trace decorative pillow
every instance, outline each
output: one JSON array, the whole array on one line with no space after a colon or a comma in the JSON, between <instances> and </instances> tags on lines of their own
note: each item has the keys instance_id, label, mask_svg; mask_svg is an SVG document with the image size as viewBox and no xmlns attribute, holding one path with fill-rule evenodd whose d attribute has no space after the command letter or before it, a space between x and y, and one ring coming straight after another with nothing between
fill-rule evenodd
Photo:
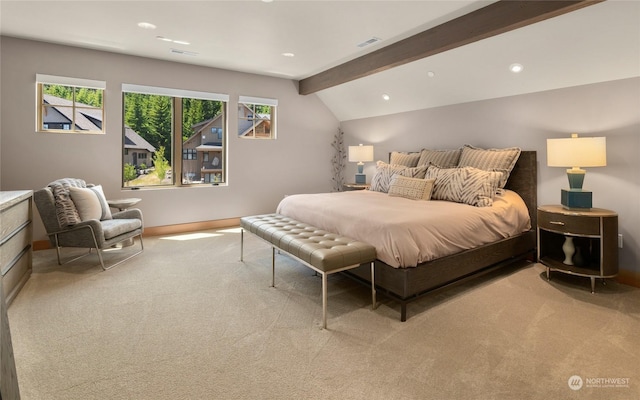
<instances>
[{"instance_id":1,"label":"decorative pillow","mask_svg":"<svg viewBox=\"0 0 640 400\"><path fill-rule=\"evenodd\" d=\"M94 191L88 188L84 188L70 187L69 190L71 197L79 214L81 222L92 219L100 220L102 215L102 209L99 198Z\"/></svg>"},{"instance_id":2,"label":"decorative pillow","mask_svg":"<svg viewBox=\"0 0 640 400\"><path fill-rule=\"evenodd\" d=\"M86 183L83 179L69 178L62 178L48 184L48 186L51 190L54 197L56 212L56 216L60 227L72 226L81 221L79 214L70 196L69 189L71 187L86 187Z\"/></svg>"},{"instance_id":3,"label":"decorative pillow","mask_svg":"<svg viewBox=\"0 0 640 400\"><path fill-rule=\"evenodd\" d=\"M464 167L442 168L431 164L426 171L426 179L435 179L433 191L431 196L432 200L443 200L467 204L479 207L491 206L501 177L501 173L494 171L486 171L471 167Z\"/></svg>"},{"instance_id":4,"label":"decorative pillow","mask_svg":"<svg viewBox=\"0 0 640 400\"><path fill-rule=\"evenodd\" d=\"M413 200L430 200L435 179L422 179L405 177L400 175L394 175L391 181L388 193L389 196L393 196L402 197Z\"/></svg>"},{"instance_id":5,"label":"decorative pillow","mask_svg":"<svg viewBox=\"0 0 640 400\"><path fill-rule=\"evenodd\" d=\"M386 193L388 192L391 181L394 175L398 175L416 178L424 178L427 166L417 167L412 168L404 166L391 165L381 161L377 161L376 171L371 181L370 190Z\"/></svg>"},{"instance_id":6,"label":"decorative pillow","mask_svg":"<svg viewBox=\"0 0 640 400\"><path fill-rule=\"evenodd\" d=\"M100 220L112 219L110 208L108 204L101 185L95 185L93 186L88 186L88 188L95 192L96 196L97 196L101 206L102 212Z\"/></svg>"},{"instance_id":7,"label":"decorative pillow","mask_svg":"<svg viewBox=\"0 0 640 400\"><path fill-rule=\"evenodd\" d=\"M488 171L497 171L501 172L501 177L499 185L501 189L505 187L507 180L521 153L521 149L516 147L497 149L496 148L486 149L477 148L466 143L463 147L458 166L464 167L468 166Z\"/></svg>"},{"instance_id":8,"label":"decorative pillow","mask_svg":"<svg viewBox=\"0 0 640 400\"><path fill-rule=\"evenodd\" d=\"M410 153L404 152L399 152L393 151L390 156L390 164L395 165L399 165L411 167L416 167L420 158L420 152L414 152Z\"/></svg>"},{"instance_id":9,"label":"decorative pillow","mask_svg":"<svg viewBox=\"0 0 640 400\"><path fill-rule=\"evenodd\" d=\"M420 153L420 158L418 162L417 166L429 165L429 163L437 165L444 168L457 166L460 158L461 153L461 149L443 150L435 150L423 149Z\"/></svg>"}]
</instances>

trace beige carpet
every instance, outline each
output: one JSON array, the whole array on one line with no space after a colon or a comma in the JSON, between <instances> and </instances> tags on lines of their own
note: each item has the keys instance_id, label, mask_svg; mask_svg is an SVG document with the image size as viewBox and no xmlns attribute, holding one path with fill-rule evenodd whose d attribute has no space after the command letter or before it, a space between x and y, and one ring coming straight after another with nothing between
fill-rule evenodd
<instances>
[{"instance_id":1,"label":"beige carpet","mask_svg":"<svg viewBox=\"0 0 640 400\"><path fill-rule=\"evenodd\" d=\"M409 305L407 322L399 322L399 306L381 295L379 309L370 310L370 290L339 274L329 277L328 330L321 330L321 280L307 268L282 255L277 257L276 288L270 288L270 246L251 235L245 235L245 263L239 262L239 231L224 230L193 235L145 238L145 253L105 273L101 270L95 256L59 268L52 250L35 252L33 275L8 310L21 394L23 400L154 399L640 399L640 290L610 281L593 296L589 291L589 280L557 274L547 283L540 265L523 262L518 266L427 296ZM573 383L583 383L576 391L567 384L574 374ZM116 251L108 257L122 257Z\"/></svg>"}]
</instances>

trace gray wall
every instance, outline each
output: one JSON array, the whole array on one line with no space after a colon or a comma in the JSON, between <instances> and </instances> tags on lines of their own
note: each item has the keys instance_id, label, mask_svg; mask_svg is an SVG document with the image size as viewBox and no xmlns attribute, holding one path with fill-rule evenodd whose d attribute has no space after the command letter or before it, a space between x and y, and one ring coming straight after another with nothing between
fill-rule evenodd
<instances>
[{"instance_id":1,"label":"gray wall","mask_svg":"<svg viewBox=\"0 0 640 400\"><path fill-rule=\"evenodd\" d=\"M347 146L362 143L375 145L375 159L386 160L391 150L419 150L423 148L455 148L467 143L481 147L506 147L515 146L538 152L538 204L560 204L560 188L569 188L565 169L546 167L546 138L570 137L570 132L585 136L607 136L607 167L588 168L584 188L593 191L593 207L610 209L619 213L619 232L624 236L624 246L619 252L621 273L640 283L640 156L640 78L623 80L484 101L475 102L366 119L341 122ZM347 164L346 180L352 180L357 168L352 162ZM364 167L369 181L375 170L373 162Z\"/></svg>"},{"instance_id":2,"label":"gray wall","mask_svg":"<svg viewBox=\"0 0 640 400\"><path fill-rule=\"evenodd\" d=\"M294 81L110 53L2 37L0 50L1 65L0 190L37 189L60 177L74 177L102 185L108 198L139 197L143 199L139 206L144 214L146 226L150 227L222 219L273 211L284 194L331 191L331 143L340 123L315 95L299 96ZM228 186L139 190L134 192L121 189L122 104L121 83L130 83L229 94L229 142ZM35 73L101 80L107 81L106 100L106 135L47 134L35 133ZM274 98L279 100L277 141L237 139L236 104L239 95ZM41 222L35 217L34 240L46 239Z\"/></svg>"}]
</instances>

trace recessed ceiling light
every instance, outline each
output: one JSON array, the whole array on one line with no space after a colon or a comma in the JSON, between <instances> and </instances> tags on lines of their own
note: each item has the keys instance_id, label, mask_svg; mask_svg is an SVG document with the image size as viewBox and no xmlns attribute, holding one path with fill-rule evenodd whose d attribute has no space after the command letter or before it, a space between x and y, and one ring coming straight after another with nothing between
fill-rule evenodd
<instances>
[{"instance_id":1,"label":"recessed ceiling light","mask_svg":"<svg viewBox=\"0 0 640 400\"><path fill-rule=\"evenodd\" d=\"M161 36L156 36L157 39L162 41L171 42L172 40L168 38Z\"/></svg>"},{"instance_id":2,"label":"recessed ceiling light","mask_svg":"<svg viewBox=\"0 0 640 400\"><path fill-rule=\"evenodd\" d=\"M295 54L291 52L284 52L283 54L282 52L282 56L289 57L295 57Z\"/></svg>"},{"instance_id":3,"label":"recessed ceiling light","mask_svg":"<svg viewBox=\"0 0 640 400\"><path fill-rule=\"evenodd\" d=\"M383 100L387 101L390 100L390 96L387 94L383 94L382 96Z\"/></svg>"},{"instance_id":4,"label":"recessed ceiling light","mask_svg":"<svg viewBox=\"0 0 640 400\"><path fill-rule=\"evenodd\" d=\"M146 22L141 22L137 24L140 28L147 29L156 29L156 26L153 24Z\"/></svg>"},{"instance_id":5,"label":"recessed ceiling light","mask_svg":"<svg viewBox=\"0 0 640 400\"><path fill-rule=\"evenodd\" d=\"M431 78L435 77L435 72L431 71L428 71L427 74L427 76Z\"/></svg>"},{"instance_id":6,"label":"recessed ceiling light","mask_svg":"<svg viewBox=\"0 0 640 400\"><path fill-rule=\"evenodd\" d=\"M190 45L190 42L179 40L173 40L173 43L185 45Z\"/></svg>"},{"instance_id":7,"label":"recessed ceiling light","mask_svg":"<svg viewBox=\"0 0 640 400\"><path fill-rule=\"evenodd\" d=\"M266 3L270 3L274 1L272 0L262 0L262 2Z\"/></svg>"},{"instance_id":8,"label":"recessed ceiling light","mask_svg":"<svg viewBox=\"0 0 640 400\"><path fill-rule=\"evenodd\" d=\"M515 64L511 64L509 68L511 72L515 73L519 73L520 72L524 69L523 65L522 65L518 63L513 63Z\"/></svg>"}]
</instances>

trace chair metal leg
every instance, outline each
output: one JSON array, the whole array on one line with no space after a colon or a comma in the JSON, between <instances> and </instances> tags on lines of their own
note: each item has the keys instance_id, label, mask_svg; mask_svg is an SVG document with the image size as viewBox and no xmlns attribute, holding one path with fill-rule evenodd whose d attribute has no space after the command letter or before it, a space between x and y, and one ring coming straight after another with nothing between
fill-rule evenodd
<instances>
[{"instance_id":1,"label":"chair metal leg","mask_svg":"<svg viewBox=\"0 0 640 400\"><path fill-rule=\"evenodd\" d=\"M102 269L106 271L125 262L126 261L142 253L144 249L142 234L138 235L138 236L140 240L141 249L137 252L107 267L104 264L100 249L97 249L99 258L100 260Z\"/></svg>"},{"instance_id":2,"label":"chair metal leg","mask_svg":"<svg viewBox=\"0 0 640 400\"><path fill-rule=\"evenodd\" d=\"M241 232L240 239L240 260L242 263L243 259L243 251L244 233L244 229L241 228L240 234Z\"/></svg>"},{"instance_id":3,"label":"chair metal leg","mask_svg":"<svg viewBox=\"0 0 640 400\"><path fill-rule=\"evenodd\" d=\"M90 248L88 252L79 256L63 262L61 260L61 246L59 245L58 236L57 234L54 235L55 239L57 256L58 265L68 264L79 259L83 258L92 253L92 249L95 248L100 262L101 268L106 271L126 261L143 252L144 248L142 234L139 234L138 236L140 240L141 249L125 258L109 266L106 266L102 255L102 250L98 247L96 238L93 230L89 227L91 231L94 243L94 247Z\"/></svg>"}]
</instances>

